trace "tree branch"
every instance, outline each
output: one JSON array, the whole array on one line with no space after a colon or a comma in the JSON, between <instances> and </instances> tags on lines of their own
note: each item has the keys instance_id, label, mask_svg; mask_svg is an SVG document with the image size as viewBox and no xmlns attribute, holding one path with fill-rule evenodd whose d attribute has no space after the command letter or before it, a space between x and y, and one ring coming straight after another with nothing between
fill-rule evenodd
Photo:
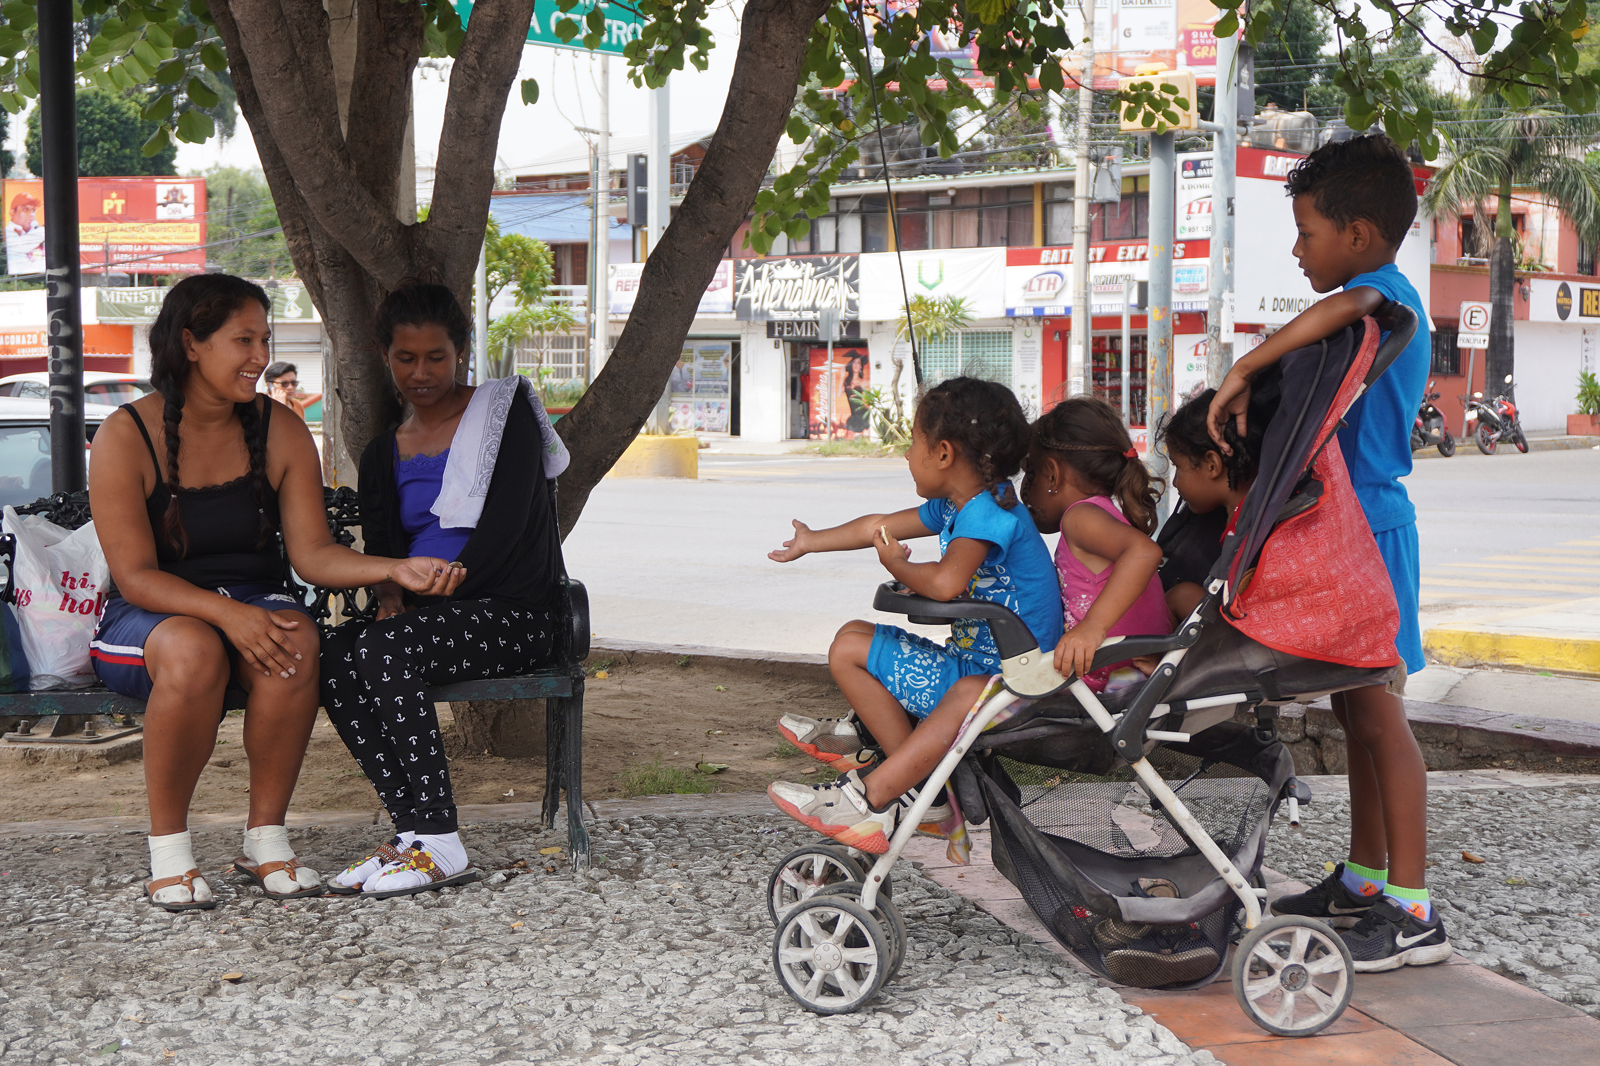
<instances>
[{"instance_id":1,"label":"tree branch","mask_svg":"<svg viewBox=\"0 0 1600 1066\"><path fill-rule=\"evenodd\" d=\"M738 51L721 118L701 166L674 219L644 265L636 303L610 361L574 409L556 425L572 453L572 464L561 478L560 523L564 535L572 529L591 490L632 441L659 398L694 318L698 301L760 187L792 108L810 32L832 0L752 0L744 7Z\"/></svg>"},{"instance_id":2,"label":"tree branch","mask_svg":"<svg viewBox=\"0 0 1600 1066\"><path fill-rule=\"evenodd\" d=\"M401 158L412 103L412 75L423 45L424 14L421 2L396 3L391 0L356 0L357 48L346 127L346 149L365 189L393 214L401 182L413 180L412 175L401 175L396 164Z\"/></svg>"},{"instance_id":3,"label":"tree branch","mask_svg":"<svg viewBox=\"0 0 1600 1066\"><path fill-rule=\"evenodd\" d=\"M317 0L255 0L247 18L240 20L232 10L234 0L215 0L212 10L220 28L226 21L230 30L223 34L231 62L249 55L259 113L309 214L384 286L394 285L407 273L412 251L406 229L365 186L352 162L339 127L325 13ZM284 7L291 5L316 11L299 10L291 17Z\"/></svg>"},{"instance_id":4,"label":"tree branch","mask_svg":"<svg viewBox=\"0 0 1600 1066\"><path fill-rule=\"evenodd\" d=\"M459 56L453 64L437 156L435 188L451 190L451 195L434 199L428 218L419 228L419 238L438 260L436 266L446 278L469 277L476 265L487 216L489 194L493 190L495 150L511 84L515 80L535 0L480 0L473 8Z\"/></svg>"}]
</instances>

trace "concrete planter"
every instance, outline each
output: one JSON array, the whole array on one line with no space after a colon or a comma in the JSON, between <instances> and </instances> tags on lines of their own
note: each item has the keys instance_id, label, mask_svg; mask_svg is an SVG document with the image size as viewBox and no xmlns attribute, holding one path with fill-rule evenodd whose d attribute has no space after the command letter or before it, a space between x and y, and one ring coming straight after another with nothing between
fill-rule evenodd
<instances>
[{"instance_id":1,"label":"concrete planter","mask_svg":"<svg viewBox=\"0 0 1600 1066\"><path fill-rule=\"evenodd\" d=\"M1591 415L1571 414L1566 417L1566 431L1568 436L1600 436L1600 415Z\"/></svg>"}]
</instances>

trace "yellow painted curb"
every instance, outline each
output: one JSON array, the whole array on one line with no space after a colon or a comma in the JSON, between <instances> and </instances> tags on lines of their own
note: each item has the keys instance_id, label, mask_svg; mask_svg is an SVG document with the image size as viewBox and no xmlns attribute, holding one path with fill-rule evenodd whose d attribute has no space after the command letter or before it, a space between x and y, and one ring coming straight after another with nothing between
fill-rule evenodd
<instances>
[{"instance_id":1,"label":"yellow painted curb","mask_svg":"<svg viewBox=\"0 0 1600 1066\"><path fill-rule=\"evenodd\" d=\"M695 436L641 436L635 439L605 477L675 477L695 479L698 475L699 442Z\"/></svg>"},{"instance_id":2,"label":"yellow painted curb","mask_svg":"<svg viewBox=\"0 0 1600 1066\"><path fill-rule=\"evenodd\" d=\"M1489 631L1479 629L1452 627L1437 627L1425 631L1424 642L1427 653L1439 662L1455 666L1490 666L1513 669L1550 671L1570 675L1600 679L1600 639Z\"/></svg>"}]
</instances>

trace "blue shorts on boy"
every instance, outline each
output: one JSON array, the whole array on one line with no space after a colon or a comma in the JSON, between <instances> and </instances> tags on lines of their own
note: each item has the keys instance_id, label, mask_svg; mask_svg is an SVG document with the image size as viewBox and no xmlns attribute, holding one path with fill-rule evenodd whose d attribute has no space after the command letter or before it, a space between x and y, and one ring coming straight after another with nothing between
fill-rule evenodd
<instances>
[{"instance_id":1,"label":"blue shorts on boy","mask_svg":"<svg viewBox=\"0 0 1600 1066\"><path fill-rule=\"evenodd\" d=\"M1401 619L1395 645L1410 674L1425 667L1419 621L1420 575L1415 510L1400 479L1412 473L1410 433L1426 385L1432 353L1428 319L1416 289L1392 262L1375 271L1353 277L1343 288L1369 287L1415 311L1418 319L1417 333L1395 361L1351 407L1338 437L1355 492L1367 518L1393 584Z\"/></svg>"},{"instance_id":2,"label":"blue shorts on boy","mask_svg":"<svg viewBox=\"0 0 1600 1066\"><path fill-rule=\"evenodd\" d=\"M1064 619L1058 576L1047 548L1024 506L1003 507L993 493L982 493L959 509L946 499L928 501L918 511L925 528L938 531L941 557L952 539L964 538L985 542L990 548L964 595L1001 603L1025 621L1043 649L1053 648L1063 635ZM955 682L965 676L999 673L1000 655L987 622L970 618L953 623L951 637L942 645L894 626L877 624L866 667L915 717L926 717Z\"/></svg>"},{"instance_id":3,"label":"blue shorts on boy","mask_svg":"<svg viewBox=\"0 0 1600 1066\"><path fill-rule=\"evenodd\" d=\"M114 594L107 602L90 647L92 665L98 678L113 692L139 699L148 699L152 688L152 680L145 665L144 648L150 634L158 624L174 616L149 611L131 604ZM309 614L280 584L245 584L215 590L218 594L271 611L294 610ZM232 650L224 634L223 645Z\"/></svg>"}]
</instances>

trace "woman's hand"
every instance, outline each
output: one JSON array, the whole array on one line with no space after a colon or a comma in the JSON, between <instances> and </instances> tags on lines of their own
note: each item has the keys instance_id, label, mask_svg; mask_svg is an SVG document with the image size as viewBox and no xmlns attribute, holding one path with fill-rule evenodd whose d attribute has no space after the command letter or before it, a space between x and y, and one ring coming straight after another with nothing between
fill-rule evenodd
<instances>
[{"instance_id":1,"label":"woman's hand","mask_svg":"<svg viewBox=\"0 0 1600 1066\"><path fill-rule=\"evenodd\" d=\"M1076 675L1081 676L1090 670L1095 653L1107 635L1104 629L1086 620L1066 632L1057 646L1054 655L1054 664L1056 671L1064 676Z\"/></svg>"},{"instance_id":2,"label":"woman's hand","mask_svg":"<svg viewBox=\"0 0 1600 1066\"><path fill-rule=\"evenodd\" d=\"M239 602L222 627L227 639L250 668L270 677L274 672L285 678L295 674L301 655L287 634L300 627L307 617L299 611L272 611Z\"/></svg>"},{"instance_id":3,"label":"woman's hand","mask_svg":"<svg viewBox=\"0 0 1600 1066\"><path fill-rule=\"evenodd\" d=\"M405 612L401 587L393 582L382 582L375 588L378 608L375 620L380 621Z\"/></svg>"},{"instance_id":4,"label":"woman's hand","mask_svg":"<svg viewBox=\"0 0 1600 1066\"><path fill-rule=\"evenodd\" d=\"M795 533L790 540L784 542L782 548L768 553L768 559L779 562L787 562L796 560L809 553L812 549L813 531L805 524L798 520L791 520Z\"/></svg>"},{"instance_id":5,"label":"woman's hand","mask_svg":"<svg viewBox=\"0 0 1600 1066\"><path fill-rule=\"evenodd\" d=\"M447 562L441 559L428 557L415 557L396 562L387 576L388 580L415 594L426 596L450 596L466 577L466 569L458 562Z\"/></svg>"}]
</instances>

